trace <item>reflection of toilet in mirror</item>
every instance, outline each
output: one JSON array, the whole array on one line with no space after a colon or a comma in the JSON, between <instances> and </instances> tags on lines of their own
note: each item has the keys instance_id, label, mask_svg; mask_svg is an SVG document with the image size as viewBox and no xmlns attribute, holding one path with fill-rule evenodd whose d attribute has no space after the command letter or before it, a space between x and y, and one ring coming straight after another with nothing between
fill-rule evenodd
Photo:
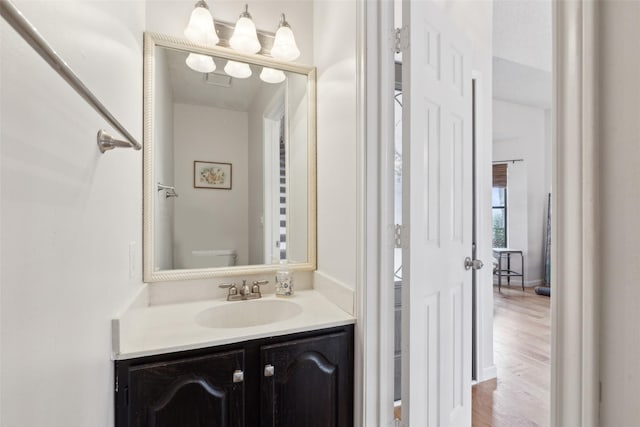
<instances>
[{"instance_id":1,"label":"reflection of toilet in mirror","mask_svg":"<svg viewBox=\"0 0 640 427\"><path fill-rule=\"evenodd\" d=\"M186 260L186 265L182 268L187 268L191 269L196 268L210 268L230 266L236 266L237 254L235 249L221 249L217 250L193 250L188 260Z\"/></svg>"}]
</instances>

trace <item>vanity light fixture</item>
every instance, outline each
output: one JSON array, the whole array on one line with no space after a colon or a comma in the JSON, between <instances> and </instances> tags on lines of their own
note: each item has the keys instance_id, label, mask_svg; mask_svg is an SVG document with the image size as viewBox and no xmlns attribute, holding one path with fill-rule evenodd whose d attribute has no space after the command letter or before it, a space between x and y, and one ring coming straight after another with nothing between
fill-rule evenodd
<instances>
[{"instance_id":1,"label":"vanity light fixture","mask_svg":"<svg viewBox=\"0 0 640 427\"><path fill-rule=\"evenodd\" d=\"M297 46L293 32L285 18L285 14L283 13L280 20L279 27L276 33L273 45L271 50L271 54L274 58L287 61L292 61L296 59L300 56L300 51Z\"/></svg>"},{"instance_id":2,"label":"vanity light fixture","mask_svg":"<svg viewBox=\"0 0 640 427\"><path fill-rule=\"evenodd\" d=\"M204 0L199 0L195 5L188 24L184 31L185 37L191 42L208 46L216 46L219 42L219 38L216 32L214 21L207 4Z\"/></svg>"},{"instance_id":3,"label":"vanity light fixture","mask_svg":"<svg viewBox=\"0 0 640 427\"><path fill-rule=\"evenodd\" d=\"M283 71L274 69L272 68L264 67L260 74L260 79L265 82L275 84L279 83L285 80L286 77Z\"/></svg>"},{"instance_id":4,"label":"vanity light fixture","mask_svg":"<svg viewBox=\"0 0 640 427\"><path fill-rule=\"evenodd\" d=\"M250 77L252 74L249 64L245 63L236 62L236 61L229 60L223 70L229 75L233 77L242 79Z\"/></svg>"},{"instance_id":5,"label":"vanity light fixture","mask_svg":"<svg viewBox=\"0 0 640 427\"><path fill-rule=\"evenodd\" d=\"M241 13L240 17L236 23L232 36L229 41L231 48L241 53L252 54L259 52L261 50L261 46L257 36L256 28L251 16L248 11L248 5L245 3L245 11Z\"/></svg>"},{"instance_id":6,"label":"vanity light fixture","mask_svg":"<svg viewBox=\"0 0 640 427\"><path fill-rule=\"evenodd\" d=\"M205 55L200 54L190 53L186 59L186 63L192 70L203 73L209 73L213 72L216 68L215 63L212 57Z\"/></svg>"},{"instance_id":7,"label":"vanity light fixture","mask_svg":"<svg viewBox=\"0 0 640 427\"><path fill-rule=\"evenodd\" d=\"M212 47L219 43L219 39L215 29L215 25L207 3L203 0L201 0L196 3L188 24L184 31L185 37L190 41L194 43ZM216 66L212 57L206 55L190 53L185 62L192 70L203 73L209 73L215 70Z\"/></svg>"}]
</instances>

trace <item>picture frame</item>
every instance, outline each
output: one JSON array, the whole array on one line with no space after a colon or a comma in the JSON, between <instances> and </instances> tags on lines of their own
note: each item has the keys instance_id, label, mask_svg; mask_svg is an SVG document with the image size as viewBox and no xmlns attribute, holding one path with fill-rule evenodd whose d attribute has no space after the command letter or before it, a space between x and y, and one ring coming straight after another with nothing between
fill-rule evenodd
<instances>
[{"instance_id":1,"label":"picture frame","mask_svg":"<svg viewBox=\"0 0 640 427\"><path fill-rule=\"evenodd\" d=\"M232 190L232 164L230 163L203 161L196 161L194 163L194 188Z\"/></svg>"}]
</instances>

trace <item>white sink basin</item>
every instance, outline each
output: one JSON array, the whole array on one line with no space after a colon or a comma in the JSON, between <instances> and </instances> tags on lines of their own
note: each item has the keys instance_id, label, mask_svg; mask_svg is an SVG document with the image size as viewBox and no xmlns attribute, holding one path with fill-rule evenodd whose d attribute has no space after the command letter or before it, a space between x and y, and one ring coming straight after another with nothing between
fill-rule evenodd
<instances>
[{"instance_id":1,"label":"white sink basin","mask_svg":"<svg viewBox=\"0 0 640 427\"><path fill-rule=\"evenodd\" d=\"M286 320L298 315L303 311L301 306L293 302L285 300L267 299L259 299L255 300L230 302L224 304L206 309L198 313L195 317L195 321L201 326L211 328L240 328L258 326Z\"/></svg>"}]
</instances>

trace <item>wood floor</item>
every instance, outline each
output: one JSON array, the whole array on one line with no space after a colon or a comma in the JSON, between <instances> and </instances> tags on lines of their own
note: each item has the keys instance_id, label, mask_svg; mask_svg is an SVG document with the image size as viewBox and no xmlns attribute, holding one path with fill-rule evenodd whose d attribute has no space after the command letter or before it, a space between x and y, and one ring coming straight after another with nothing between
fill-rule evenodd
<instances>
[{"instance_id":1,"label":"wood floor","mask_svg":"<svg viewBox=\"0 0 640 427\"><path fill-rule=\"evenodd\" d=\"M473 427L545 427L549 426L550 402L550 298L536 295L530 287L524 293L519 286L512 285L510 289L504 285L500 294L494 285L494 355L498 373L498 378L478 384L473 387Z\"/></svg>"}]
</instances>

